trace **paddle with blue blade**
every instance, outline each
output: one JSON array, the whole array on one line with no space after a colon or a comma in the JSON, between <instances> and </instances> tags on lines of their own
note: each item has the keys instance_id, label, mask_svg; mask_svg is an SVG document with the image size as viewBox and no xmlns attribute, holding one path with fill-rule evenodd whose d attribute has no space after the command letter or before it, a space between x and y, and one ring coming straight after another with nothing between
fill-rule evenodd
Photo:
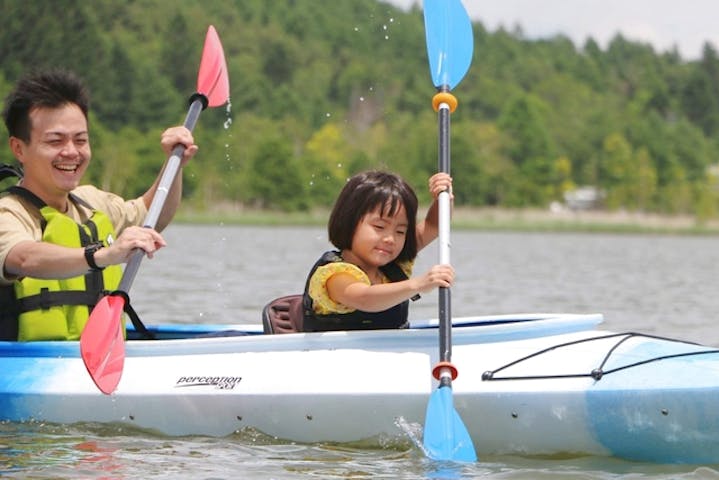
<instances>
[{"instance_id":1,"label":"paddle with blue blade","mask_svg":"<svg viewBox=\"0 0 719 480\"><path fill-rule=\"evenodd\" d=\"M424 16L427 50L432 81L438 92L433 98L433 108L438 112L439 140L438 156L439 172L450 173L450 115L457 107L457 100L450 92L464 77L471 63L473 51L473 36L471 22L460 0L424 0ZM433 370L433 375L439 382L438 387L430 397L427 407L423 438L423 448L430 459L466 462L475 462L477 458L473 443L468 431L454 406L452 391L452 381L457 377L457 370L451 362L451 297L449 288L439 288L439 336L440 360ZM450 193L446 191L439 194L439 264L450 264Z\"/></svg>"},{"instance_id":2,"label":"paddle with blue blade","mask_svg":"<svg viewBox=\"0 0 719 480\"><path fill-rule=\"evenodd\" d=\"M124 271L118 290L103 297L93 309L81 337L80 344L81 354L85 365L94 382L103 393L110 394L116 389L121 377L124 366L125 351L124 344L123 312L129 300L127 293L138 271L140 263L144 256L144 251L138 249L133 254ZM206 35L197 80L197 91L189 99L190 106L184 124L190 131L194 129L200 114L206 107L216 107L225 104L229 98L229 78L222 45L214 27L210 25ZM144 223L146 228L155 228L170 189L180 168L181 160L185 149L184 145L177 145L173 150L164 169Z\"/></svg>"}]
</instances>

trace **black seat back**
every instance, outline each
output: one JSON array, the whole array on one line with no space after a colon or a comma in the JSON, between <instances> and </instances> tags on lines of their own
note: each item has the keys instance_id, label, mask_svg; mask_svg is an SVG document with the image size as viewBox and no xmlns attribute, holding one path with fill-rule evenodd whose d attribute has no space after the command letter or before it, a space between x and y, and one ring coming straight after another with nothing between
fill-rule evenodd
<instances>
[{"instance_id":1,"label":"black seat back","mask_svg":"<svg viewBox=\"0 0 719 480\"><path fill-rule=\"evenodd\" d=\"M295 333L302 332L303 320L303 294L294 294L277 298L268 303L263 309L262 316L263 329L265 334Z\"/></svg>"}]
</instances>

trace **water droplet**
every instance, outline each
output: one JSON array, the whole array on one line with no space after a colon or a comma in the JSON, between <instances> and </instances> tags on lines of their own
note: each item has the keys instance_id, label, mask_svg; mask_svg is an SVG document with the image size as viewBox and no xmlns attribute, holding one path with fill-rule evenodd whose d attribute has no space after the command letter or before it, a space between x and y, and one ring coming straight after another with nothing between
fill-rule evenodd
<instances>
[{"instance_id":1,"label":"water droplet","mask_svg":"<svg viewBox=\"0 0 719 480\"><path fill-rule=\"evenodd\" d=\"M359 98L361 102L364 102L365 100L366 99L362 96Z\"/></svg>"},{"instance_id":2,"label":"water droplet","mask_svg":"<svg viewBox=\"0 0 719 480\"><path fill-rule=\"evenodd\" d=\"M327 112L326 115L327 118L331 117L331 113L329 112Z\"/></svg>"}]
</instances>

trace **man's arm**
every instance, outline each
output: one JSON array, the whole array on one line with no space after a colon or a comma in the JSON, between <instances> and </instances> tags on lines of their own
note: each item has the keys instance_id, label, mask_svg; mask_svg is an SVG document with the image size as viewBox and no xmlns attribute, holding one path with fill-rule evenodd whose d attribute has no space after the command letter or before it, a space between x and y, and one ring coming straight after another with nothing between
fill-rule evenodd
<instances>
[{"instance_id":1,"label":"man's arm","mask_svg":"<svg viewBox=\"0 0 719 480\"><path fill-rule=\"evenodd\" d=\"M192 134L187 128L181 126L169 128L163 132L161 139L161 146L168 159L176 145L182 144L186 147L181 160L181 168L194 156L198 149L194 142ZM158 218L155 228L157 231L161 231L169 224L173 217L180 202L182 194L182 171L180 170L176 176L172 185L168 193L162 210ZM156 193L162 174L167 164L165 164L162 170L155 180L152 185L142 196L146 206L149 209Z\"/></svg>"},{"instance_id":2,"label":"man's arm","mask_svg":"<svg viewBox=\"0 0 719 480\"><path fill-rule=\"evenodd\" d=\"M21 278L27 276L44 279L54 279L69 278L85 274L90 268L86 258L84 247L67 247L45 242L25 240L15 244L8 253L3 266L5 278ZM95 263L98 267L104 267L116 264L126 263L137 248L144 250L150 259L156 250L165 246L165 242L161 235L154 230L137 226L133 226L125 229L109 247L98 249L93 256Z\"/></svg>"}]
</instances>

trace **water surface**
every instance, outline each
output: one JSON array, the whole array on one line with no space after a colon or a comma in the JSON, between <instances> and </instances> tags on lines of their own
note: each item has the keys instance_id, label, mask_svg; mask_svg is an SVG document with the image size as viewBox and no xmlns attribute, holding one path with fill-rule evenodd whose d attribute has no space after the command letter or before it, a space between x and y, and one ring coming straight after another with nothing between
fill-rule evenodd
<instances>
[{"instance_id":1,"label":"water surface","mask_svg":"<svg viewBox=\"0 0 719 480\"><path fill-rule=\"evenodd\" d=\"M411 442L390 441L380 448L357 445L299 445L278 441L256 432L241 432L225 438L191 437L174 438L117 425L62 425L0 423L0 478L73 479L164 479L345 479L352 478L431 479L479 478L498 479L719 479L719 465L697 466L652 465L598 457L563 458L483 457L474 465L450 466L428 461ZM457 282L451 293L453 316L527 312L603 312L607 329L634 330L719 345L715 319L719 304L714 278L719 261L718 238L678 236L518 233L452 231L451 259L457 271ZM170 245L150 260L144 260L130 292L132 303L145 323L259 323L261 307L273 297L302 291L308 269L324 250L330 248L323 228L172 225L164 234ZM410 308L413 319L437 316L436 294L427 294ZM439 258L435 244L419 254L416 270L426 269Z\"/></svg>"}]
</instances>

